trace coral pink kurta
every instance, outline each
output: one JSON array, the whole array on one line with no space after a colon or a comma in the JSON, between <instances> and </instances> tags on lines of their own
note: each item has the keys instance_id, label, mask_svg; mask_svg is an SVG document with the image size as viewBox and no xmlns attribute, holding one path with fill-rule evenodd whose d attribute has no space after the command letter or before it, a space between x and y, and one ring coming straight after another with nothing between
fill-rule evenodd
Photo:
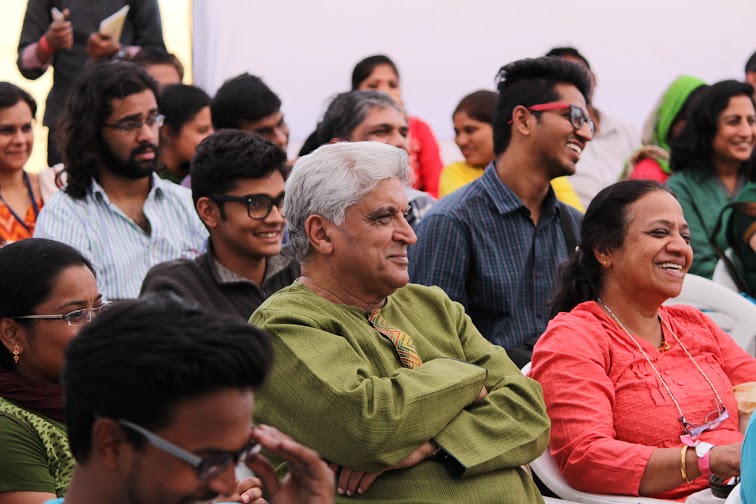
<instances>
[{"instance_id":1,"label":"coral pink kurta","mask_svg":"<svg viewBox=\"0 0 756 504\"><path fill-rule=\"evenodd\" d=\"M596 303L591 301L580 304L569 313L561 313L552 321L535 347L531 375L542 385L548 413L552 421L550 444L551 452L566 479L575 489L599 493L637 495L641 478L649 458L656 447L682 447L679 414L668 393L632 340ZM742 442L743 436L738 430L738 414L732 385L756 380L756 360L740 348L730 337L699 311L687 306L672 306L659 309L661 314L712 382L725 404L731 417L718 428L704 433L700 438L715 445ZM672 345L669 351L661 353L645 340L638 340L671 389L689 422L702 423L707 414L716 409L716 398L709 385L671 334L664 328L665 340ZM708 486L707 478L699 477L693 482L653 496L657 498L682 500L685 496Z\"/></svg>"}]
</instances>

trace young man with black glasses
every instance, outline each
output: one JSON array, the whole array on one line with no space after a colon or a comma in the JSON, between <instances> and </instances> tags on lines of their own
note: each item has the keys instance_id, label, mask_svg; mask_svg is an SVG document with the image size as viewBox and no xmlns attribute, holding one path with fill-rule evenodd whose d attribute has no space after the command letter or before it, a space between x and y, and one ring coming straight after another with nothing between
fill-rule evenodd
<instances>
[{"instance_id":1,"label":"young man with black glasses","mask_svg":"<svg viewBox=\"0 0 756 504\"><path fill-rule=\"evenodd\" d=\"M282 247L285 225L283 202L285 177L287 173L285 152L273 143L256 134L238 130L223 130L207 138L199 145L190 169L193 198L197 212L210 233L207 252L193 260L180 259L157 265L147 274L142 287L142 293L169 290L219 312L237 316L247 320L259 305L270 295L293 282L300 274L299 263Z\"/></svg>"},{"instance_id":2,"label":"young man with black glasses","mask_svg":"<svg viewBox=\"0 0 756 504\"><path fill-rule=\"evenodd\" d=\"M38 217L34 236L62 241L79 250L93 262L98 272L98 284L103 295L110 300L137 297L143 278L152 265L181 257L193 258L204 250L207 233L192 207L191 194L184 188L160 179L154 172L158 161L158 131L163 119L158 110L156 82L142 69L133 63L115 61L89 66L69 93L58 130L60 150L65 162L66 187L47 202Z\"/></svg>"},{"instance_id":3,"label":"young man with black glasses","mask_svg":"<svg viewBox=\"0 0 756 504\"><path fill-rule=\"evenodd\" d=\"M334 475L316 452L301 445L272 427L251 425L255 393L264 380L273 355L268 335L243 321L204 310L167 292L118 303L87 326L66 349L63 376L67 431L76 466L65 499L65 504L172 504L210 501L260 503L264 497L270 504L292 504L302 502L326 504L334 503ZM288 461L289 475L280 482L266 458L258 453L262 450ZM234 470L242 462L258 476L238 481Z\"/></svg>"},{"instance_id":4,"label":"young man with black glasses","mask_svg":"<svg viewBox=\"0 0 756 504\"><path fill-rule=\"evenodd\" d=\"M494 115L493 132L495 159L480 178L438 202L423 219L417 230L417 242L409 251L411 282L441 287L450 298L461 303L477 328L490 341L504 347L514 362L521 367L529 361L533 342L545 330L548 320L548 302L553 293L559 264L567 258L577 242L581 213L558 202L550 183L553 178L574 174L583 149L593 136L595 126L587 111L591 83L590 76L580 65L557 58L544 57L514 61L499 70L499 94Z\"/></svg>"}]
</instances>

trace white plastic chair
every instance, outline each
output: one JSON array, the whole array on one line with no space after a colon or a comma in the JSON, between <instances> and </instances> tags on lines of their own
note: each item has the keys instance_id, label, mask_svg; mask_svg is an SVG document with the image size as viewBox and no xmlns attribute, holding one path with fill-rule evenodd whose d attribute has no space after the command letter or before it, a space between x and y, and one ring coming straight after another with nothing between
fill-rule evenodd
<instances>
[{"instance_id":1,"label":"white plastic chair","mask_svg":"<svg viewBox=\"0 0 756 504\"><path fill-rule=\"evenodd\" d=\"M722 259L717 262L712 278L712 281L729 289L737 293L740 292L736 284ZM725 254L730 261L734 264L736 268L739 267L739 261L731 249L726 249Z\"/></svg>"},{"instance_id":2,"label":"white plastic chair","mask_svg":"<svg viewBox=\"0 0 756 504\"><path fill-rule=\"evenodd\" d=\"M545 452L538 458L529 464L532 471L551 491L562 499L579 503L590 504L641 504L668 503L674 501L663 500L644 497L620 496L616 495L598 494L583 492L573 489L562 475L556 463L550 454L550 449L548 445ZM531 368L530 361L520 371L527 376Z\"/></svg>"},{"instance_id":3,"label":"white plastic chair","mask_svg":"<svg viewBox=\"0 0 756 504\"><path fill-rule=\"evenodd\" d=\"M726 500L724 504L742 504L741 494L740 489L741 485L739 482L733 489Z\"/></svg>"},{"instance_id":4,"label":"white plastic chair","mask_svg":"<svg viewBox=\"0 0 756 504\"><path fill-rule=\"evenodd\" d=\"M684 281L681 294L676 298L668 300L665 305L683 304L692 306L702 311L733 338L737 344L751 355L756 355L756 305L737 293L703 277L687 274Z\"/></svg>"}]
</instances>

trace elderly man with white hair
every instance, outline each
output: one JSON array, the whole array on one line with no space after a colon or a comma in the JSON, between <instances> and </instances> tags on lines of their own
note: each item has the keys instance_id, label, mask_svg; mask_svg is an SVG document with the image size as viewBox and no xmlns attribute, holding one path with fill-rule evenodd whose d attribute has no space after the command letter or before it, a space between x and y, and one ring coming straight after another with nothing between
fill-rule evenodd
<instances>
[{"instance_id":1,"label":"elderly man with white hair","mask_svg":"<svg viewBox=\"0 0 756 504\"><path fill-rule=\"evenodd\" d=\"M523 376L501 348L490 343L476 330L461 305L452 301L438 288L408 284L408 248L417 239L406 219L409 204L404 190L411 172L406 151L378 142L344 142L324 146L298 160L286 185L285 205L291 243L302 263L302 276L292 285L271 296L254 314L250 321L271 333L276 355L267 387L257 395L256 414L259 421L276 426L319 451L337 473L338 503L354 498L369 502L415 502L536 503L543 501L533 482L520 466L537 458L547 446L549 426L539 384Z\"/></svg>"}]
</instances>

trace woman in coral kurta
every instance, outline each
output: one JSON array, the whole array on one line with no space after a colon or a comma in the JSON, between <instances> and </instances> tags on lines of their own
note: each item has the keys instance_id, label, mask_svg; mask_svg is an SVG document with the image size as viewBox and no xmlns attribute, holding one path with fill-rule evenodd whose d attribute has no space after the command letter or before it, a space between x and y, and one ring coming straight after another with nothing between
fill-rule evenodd
<instances>
[{"instance_id":1,"label":"woman in coral kurta","mask_svg":"<svg viewBox=\"0 0 756 504\"><path fill-rule=\"evenodd\" d=\"M556 315L534 349L532 375L542 386L552 427L550 450L567 481L578 490L607 494L649 495L657 498L681 500L709 485L708 473L732 477L740 473L741 430L750 415L739 411L732 386L756 380L756 360L736 345L731 338L702 313L688 306L661 306L668 299L678 296L693 257L689 230L679 203L666 187L655 181L624 181L605 188L592 202L583 218L579 253L567 264L553 308Z\"/></svg>"}]
</instances>

